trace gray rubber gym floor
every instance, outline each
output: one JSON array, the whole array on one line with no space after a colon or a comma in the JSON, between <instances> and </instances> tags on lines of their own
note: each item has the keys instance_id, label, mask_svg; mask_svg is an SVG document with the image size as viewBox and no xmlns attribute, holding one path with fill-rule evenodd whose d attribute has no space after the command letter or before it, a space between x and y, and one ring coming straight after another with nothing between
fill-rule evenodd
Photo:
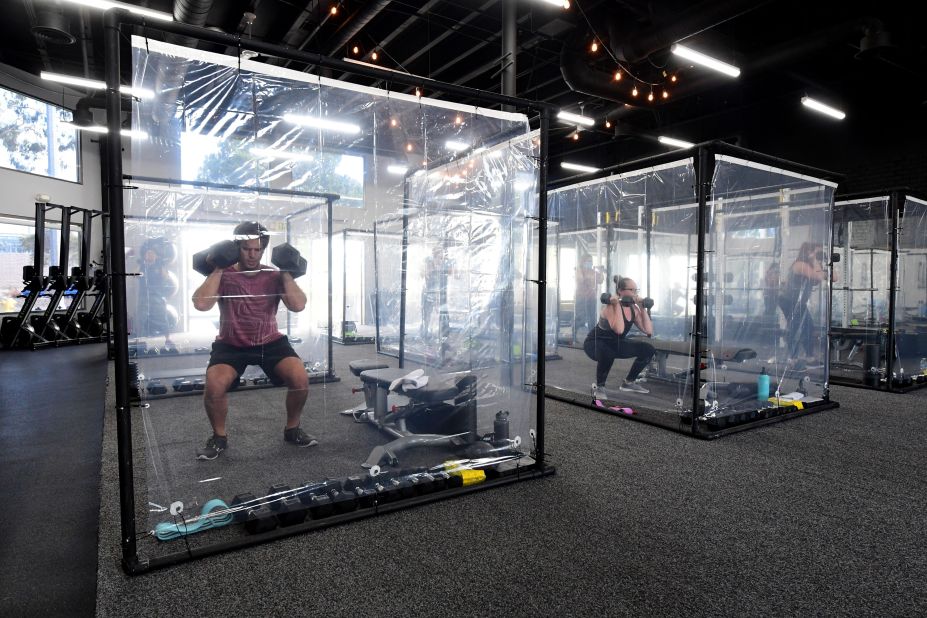
<instances>
[{"instance_id":1,"label":"gray rubber gym floor","mask_svg":"<svg viewBox=\"0 0 927 618\"><path fill-rule=\"evenodd\" d=\"M709 441L557 402L548 402L547 445L557 476L478 493L220 555L131 578L119 568L119 509L112 405L107 406L103 454L97 611L100 616L258 614L281 615L692 615L915 615L927 612L927 537L923 534L927 496L923 445L927 436L927 390L898 396L836 387L840 408ZM336 348L346 389L352 384L343 359L369 356L369 349Z\"/></svg>"}]
</instances>

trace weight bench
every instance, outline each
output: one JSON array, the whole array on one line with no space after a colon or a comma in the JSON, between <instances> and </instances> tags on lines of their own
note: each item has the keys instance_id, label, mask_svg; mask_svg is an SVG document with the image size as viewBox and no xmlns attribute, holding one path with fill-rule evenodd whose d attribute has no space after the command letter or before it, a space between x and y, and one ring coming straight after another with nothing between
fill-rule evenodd
<instances>
[{"instance_id":1,"label":"weight bench","mask_svg":"<svg viewBox=\"0 0 927 618\"><path fill-rule=\"evenodd\" d=\"M657 365L658 372L656 377L666 379L673 379L675 376L669 374L667 368L667 361L670 354L684 356L692 356L692 343L688 341L675 341L655 339L650 339L649 343L655 348L654 360ZM702 357L713 356L715 361L742 363L747 360L756 358L757 354L754 349L735 346L724 346L716 347L712 346L702 350Z\"/></svg>"},{"instance_id":2,"label":"weight bench","mask_svg":"<svg viewBox=\"0 0 927 618\"><path fill-rule=\"evenodd\" d=\"M362 390L365 399L364 403L358 405L352 408L340 411L340 414L353 416L356 420L360 420L368 414L373 412L375 400L375 395L376 389L374 384L363 383L363 388L360 389L352 388L352 394ZM366 359L362 359L349 362L349 369L353 375L360 377L363 372L373 370L386 369L390 366L382 361Z\"/></svg>"},{"instance_id":3,"label":"weight bench","mask_svg":"<svg viewBox=\"0 0 927 618\"><path fill-rule=\"evenodd\" d=\"M377 368L362 371L358 374L364 385L365 398L368 392L373 392L373 414L364 414L364 419L395 439L388 443L374 448L362 466L371 470L371 474L379 473L380 464L397 465L399 454L412 448L438 446L457 448L475 445L479 442L477 431L476 378L473 374L438 374L429 376L428 384L415 389L398 387L395 395L389 392L390 385L396 380L410 374L408 369ZM493 448L486 442L487 449Z\"/></svg>"}]
</instances>

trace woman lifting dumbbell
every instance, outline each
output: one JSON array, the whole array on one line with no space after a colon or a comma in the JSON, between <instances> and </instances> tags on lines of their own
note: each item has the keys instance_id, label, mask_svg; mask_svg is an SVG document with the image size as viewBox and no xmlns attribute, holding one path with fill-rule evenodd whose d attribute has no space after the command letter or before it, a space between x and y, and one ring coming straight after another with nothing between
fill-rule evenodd
<instances>
[{"instance_id":1,"label":"woman lifting dumbbell","mask_svg":"<svg viewBox=\"0 0 927 618\"><path fill-rule=\"evenodd\" d=\"M259 365L274 384L287 386L284 440L299 447L314 446L318 441L300 428L300 419L308 394L308 379L303 363L285 336L277 329L276 316L280 300L292 312L305 310L307 298L294 279L306 273L307 263L291 245L285 243L274 248L272 262L279 270L263 265L261 261L270 239L267 229L258 222L243 222L234 228L234 240L221 242L194 256L194 269L207 277L193 295L193 306L200 311L208 311L218 303L220 314L219 332L213 345L207 370L204 392L204 406L214 433L197 453L197 460L213 460L228 447L226 424L228 409L227 393L249 365Z\"/></svg>"},{"instance_id":2,"label":"woman lifting dumbbell","mask_svg":"<svg viewBox=\"0 0 927 618\"><path fill-rule=\"evenodd\" d=\"M621 385L619 390L644 394L650 392L635 381L654 355L654 347L646 341L627 338L634 326L649 337L653 335L653 326L647 309L653 306L650 299L641 299L638 295L638 287L632 278L615 275L616 295L602 294L603 305L597 324L589 332L583 344L586 355L597 362L596 381L593 387L594 391L604 392L607 378L615 359L620 358L634 358L635 360Z\"/></svg>"}]
</instances>

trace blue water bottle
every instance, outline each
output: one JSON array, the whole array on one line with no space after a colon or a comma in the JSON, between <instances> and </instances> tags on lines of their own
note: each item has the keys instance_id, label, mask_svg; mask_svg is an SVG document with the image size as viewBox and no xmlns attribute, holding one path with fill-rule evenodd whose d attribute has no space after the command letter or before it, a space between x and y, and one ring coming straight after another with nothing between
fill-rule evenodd
<instances>
[{"instance_id":1,"label":"blue water bottle","mask_svg":"<svg viewBox=\"0 0 927 618\"><path fill-rule=\"evenodd\" d=\"M768 402L769 397L770 378L766 371L765 367L763 367L757 379L757 398L759 401Z\"/></svg>"}]
</instances>

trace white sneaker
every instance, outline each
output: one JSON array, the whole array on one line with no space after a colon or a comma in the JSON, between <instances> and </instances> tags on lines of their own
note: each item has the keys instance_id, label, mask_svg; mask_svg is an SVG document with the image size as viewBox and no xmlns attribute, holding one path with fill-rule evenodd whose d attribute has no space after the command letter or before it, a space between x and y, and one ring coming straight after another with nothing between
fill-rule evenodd
<instances>
[{"instance_id":1,"label":"white sneaker","mask_svg":"<svg viewBox=\"0 0 927 618\"><path fill-rule=\"evenodd\" d=\"M643 394L649 393L650 391L639 384L635 382L630 382L624 381L620 387L619 387L621 391L632 392Z\"/></svg>"}]
</instances>

